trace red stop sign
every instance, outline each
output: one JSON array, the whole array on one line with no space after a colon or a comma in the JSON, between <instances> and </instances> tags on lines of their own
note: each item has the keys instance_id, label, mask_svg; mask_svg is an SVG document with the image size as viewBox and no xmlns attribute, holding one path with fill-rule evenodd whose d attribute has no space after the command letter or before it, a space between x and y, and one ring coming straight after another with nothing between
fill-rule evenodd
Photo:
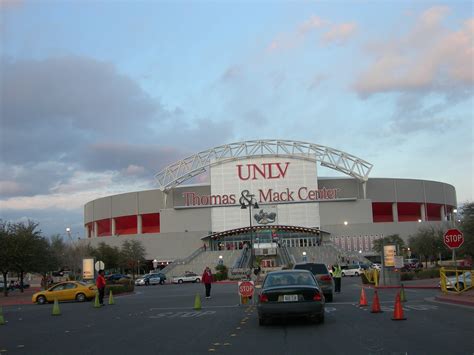
<instances>
[{"instance_id":1,"label":"red stop sign","mask_svg":"<svg viewBox=\"0 0 474 355\"><path fill-rule=\"evenodd\" d=\"M457 229L449 229L444 235L443 241L450 249L459 248L464 242L464 240L463 233Z\"/></svg>"},{"instance_id":2,"label":"red stop sign","mask_svg":"<svg viewBox=\"0 0 474 355\"><path fill-rule=\"evenodd\" d=\"M252 296L254 292L254 286L252 282L246 281L244 281L239 283L239 293L241 296L248 297Z\"/></svg>"}]
</instances>

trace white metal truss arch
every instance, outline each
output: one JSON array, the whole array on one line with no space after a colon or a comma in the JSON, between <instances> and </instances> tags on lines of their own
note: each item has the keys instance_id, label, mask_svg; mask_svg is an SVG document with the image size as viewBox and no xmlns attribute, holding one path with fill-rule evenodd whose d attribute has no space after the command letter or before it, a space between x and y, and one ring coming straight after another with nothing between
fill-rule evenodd
<instances>
[{"instance_id":1,"label":"white metal truss arch","mask_svg":"<svg viewBox=\"0 0 474 355\"><path fill-rule=\"evenodd\" d=\"M171 164L155 175L161 190L167 191L200 174L206 172L207 168L235 160L239 160L251 157L275 156L282 157L287 157L316 162L320 162L322 166L328 167L353 177L362 182L366 182L373 165L368 162L348 153L339 150L324 146L300 141L280 140L255 140L251 141L238 142L220 146L203 151Z\"/></svg>"}]
</instances>

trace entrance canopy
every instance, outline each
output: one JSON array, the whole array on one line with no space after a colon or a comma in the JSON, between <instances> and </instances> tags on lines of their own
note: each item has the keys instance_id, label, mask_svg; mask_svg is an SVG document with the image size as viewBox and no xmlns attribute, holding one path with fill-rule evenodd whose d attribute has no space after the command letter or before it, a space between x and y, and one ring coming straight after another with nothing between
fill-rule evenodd
<instances>
[{"instance_id":1,"label":"entrance canopy","mask_svg":"<svg viewBox=\"0 0 474 355\"><path fill-rule=\"evenodd\" d=\"M206 150L169 165L161 171L155 175L161 190L165 192L200 174L206 172L208 167L219 165L227 162L254 157L274 156L281 157L286 157L316 162L320 161L321 165L341 172L357 179L362 183L366 182L373 165L368 162L348 153L328 147L310 143L298 141L280 140L255 140L228 144Z\"/></svg>"}]
</instances>

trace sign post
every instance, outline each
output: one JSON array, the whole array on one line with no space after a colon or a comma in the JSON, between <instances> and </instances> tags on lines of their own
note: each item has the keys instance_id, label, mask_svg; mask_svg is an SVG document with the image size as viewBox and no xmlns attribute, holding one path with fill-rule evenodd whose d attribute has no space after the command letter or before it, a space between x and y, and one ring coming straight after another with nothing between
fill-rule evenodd
<instances>
[{"instance_id":1,"label":"sign post","mask_svg":"<svg viewBox=\"0 0 474 355\"><path fill-rule=\"evenodd\" d=\"M242 305L244 302L243 303L244 297L246 301L249 297L252 297L252 302L255 302L253 301L254 289L254 282L252 281L239 281L238 284L238 290L240 302Z\"/></svg>"},{"instance_id":2,"label":"sign post","mask_svg":"<svg viewBox=\"0 0 474 355\"><path fill-rule=\"evenodd\" d=\"M464 240L463 233L457 229L449 229L444 235L443 240L446 246L452 250L452 260L454 264L455 267L457 267L456 262L455 249L459 248L464 242Z\"/></svg>"}]
</instances>

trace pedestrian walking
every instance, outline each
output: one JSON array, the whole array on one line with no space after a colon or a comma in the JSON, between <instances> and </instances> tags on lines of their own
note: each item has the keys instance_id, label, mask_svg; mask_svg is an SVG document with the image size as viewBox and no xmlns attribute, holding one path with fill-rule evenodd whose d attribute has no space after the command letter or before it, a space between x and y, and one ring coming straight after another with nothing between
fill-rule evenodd
<instances>
[{"instance_id":1,"label":"pedestrian walking","mask_svg":"<svg viewBox=\"0 0 474 355\"><path fill-rule=\"evenodd\" d=\"M333 266L333 275L335 286L335 293L340 293L341 291L341 281L342 271L341 267L338 263Z\"/></svg>"},{"instance_id":2,"label":"pedestrian walking","mask_svg":"<svg viewBox=\"0 0 474 355\"><path fill-rule=\"evenodd\" d=\"M103 302L104 296L106 283L104 275L104 270L99 270L97 279L96 280L96 284L99 294L99 302L101 306L104 306L104 300Z\"/></svg>"},{"instance_id":3,"label":"pedestrian walking","mask_svg":"<svg viewBox=\"0 0 474 355\"><path fill-rule=\"evenodd\" d=\"M211 291L212 275L211 271L209 267L206 267L203 273L202 278L202 282L204 283L206 295L206 299L210 299L211 298L210 293Z\"/></svg>"}]
</instances>

